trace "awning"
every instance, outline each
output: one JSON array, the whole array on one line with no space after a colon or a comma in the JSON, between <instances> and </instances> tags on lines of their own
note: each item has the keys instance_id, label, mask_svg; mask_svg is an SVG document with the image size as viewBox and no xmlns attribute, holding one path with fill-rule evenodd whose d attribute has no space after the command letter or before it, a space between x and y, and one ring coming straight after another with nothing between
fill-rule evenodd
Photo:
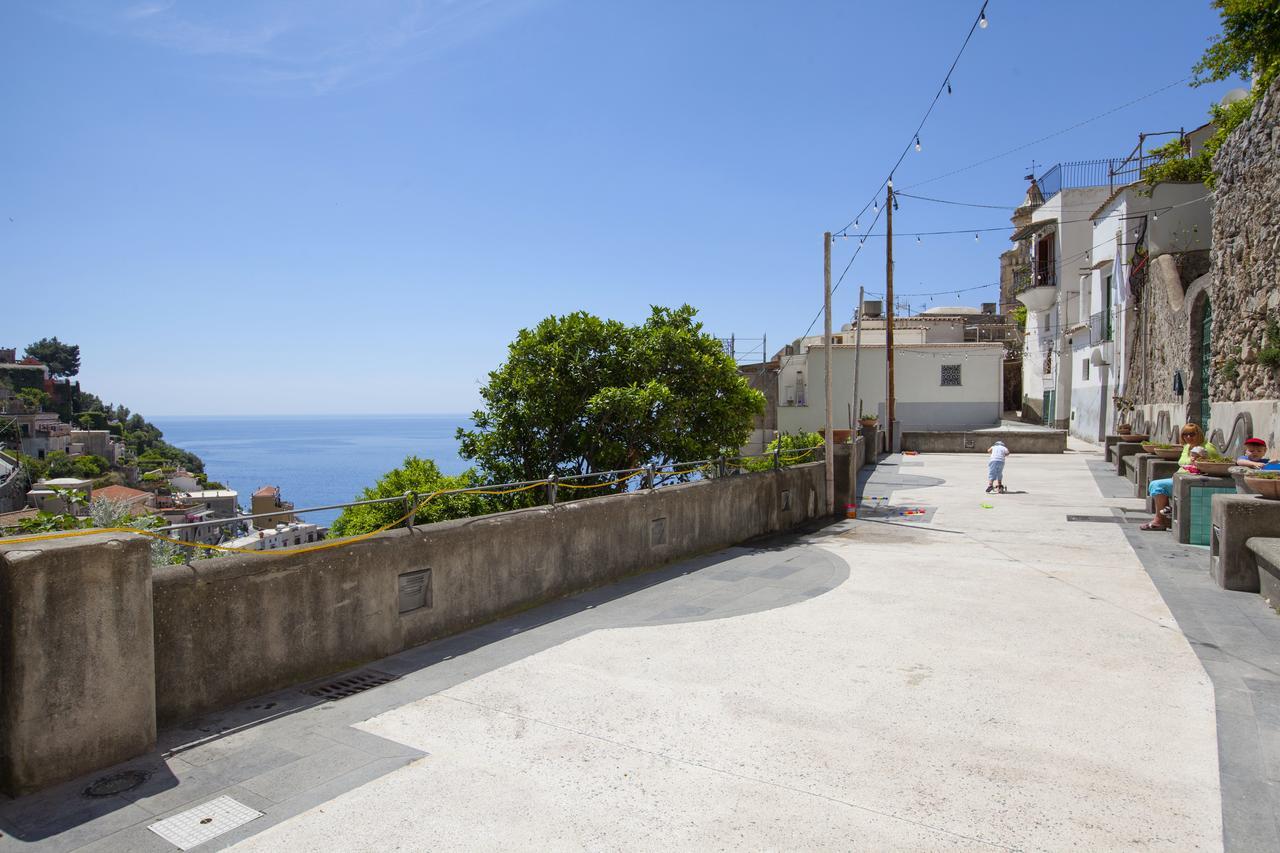
<instances>
[{"instance_id":1,"label":"awning","mask_svg":"<svg viewBox=\"0 0 1280 853\"><path fill-rule=\"evenodd\" d=\"M1044 229L1057 224L1058 218L1053 218L1036 221L1017 229L1011 237L1011 241L1018 242L1031 236Z\"/></svg>"}]
</instances>

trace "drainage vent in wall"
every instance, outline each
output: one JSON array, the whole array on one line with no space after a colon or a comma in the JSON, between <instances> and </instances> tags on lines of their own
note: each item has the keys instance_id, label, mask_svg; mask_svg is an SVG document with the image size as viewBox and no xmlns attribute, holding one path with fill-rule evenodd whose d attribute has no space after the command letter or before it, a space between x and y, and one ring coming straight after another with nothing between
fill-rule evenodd
<instances>
[{"instance_id":1,"label":"drainage vent in wall","mask_svg":"<svg viewBox=\"0 0 1280 853\"><path fill-rule=\"evenodd\" d=\"M363 670L356 673L344 676L340 678L302 691L307 694L324 699L335 700L348 697L372 688L397 680L399 676L392 675L373 670Z\"/></svg>"},{"instance_id":2,"label":"drainage vent in wall","mask_svg":"<svg viewBox=\"0 0 1280 853\"><path fill-rule=\"evenodd\" d=\"M398 575L398 609L401 614L432 606L431 587L431 569L424 569Z\"/></svg>"}]
</instances>

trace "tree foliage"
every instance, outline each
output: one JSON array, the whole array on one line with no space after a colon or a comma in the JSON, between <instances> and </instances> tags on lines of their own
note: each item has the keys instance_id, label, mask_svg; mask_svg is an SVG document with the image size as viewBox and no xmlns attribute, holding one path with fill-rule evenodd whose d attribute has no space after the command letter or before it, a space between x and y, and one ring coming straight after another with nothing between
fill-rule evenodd
<instances>
[{"instance_id":1,"label":"tree foliage","mask_svg":"<svg viewBox=\"0 0 1280 853\"><path fill-rule=\"evenodd\" d=\"M1261 94L1267 91L1280 72L1280 4L1272 0L1212 0L1212 5L1220 11L1223 31L1215 37L1194 68L1193 86L1239 77L1254 78L1249 96L1226 105L1216 104L1211 105L1211 119L1216 126L1213 134L1196 154L1192 155L1179 139L1153 150L1158 162L1144 170L1143 177L1149 187L1161 182L1200 181L1212 189L1217 178L1212 165L1214 157L1233 130L1247 119Z\"/></svg>"},{"instance_id":2,"label":"tree foliage","mask_svg":"<svg viewBox=\"0 0 1280 853\"><path fill-rule=\"evenodd\" d=\"M78 374L80 367L80 350L78 345L65 344L56 337L50 338L43 338L26 347L25 355L43 362L48 367L50 374L56 377L69 377Z\"/></svg>"},{"instance_id":3,"label":"tree foliage","mask_svg":"<svg viewBox=\"0 0 1280 853\"><path fill-rule=\"evenodd\" d=\"M46 392L42 390L34 388L22 388L15 395L24 401L42 411L46 409L51 404L52 400L51 396Z\"/></svg>"},{"instance_id":4,"label":"tree foliage","mask_svg":"<svg viewBox=\"0 0 1280 853\"><path fill-rule=\"evenodd\" d=\"M764 410L763 394L751 389L717 339L704 332L694 309L686 305L674 310L655 306L644 324L631 326L582 312L544 319L532 329L522 330L509 348L507 361L492 373L481 393L485 407L473 414L474 429L457 431L463 457L477 461L493 481L520 481L638 467L646 464L705 459L738 450L751 432L753 416Z\"/></svg>"},{"instance_id":5,"label":"tree foliage","mask_svg":"<svg viewBox=\"0 0 1280 853\"><path fill-rule=\"evenodd\" d=\"M1255 91L1265 91L1280 71L1280 5L1273 0L1212 0L1212 5L1220 11L1222 22L1222 32L1214 38L1193 70L1197 74L1192 85L1201 85L1238 76L1247 78L1256 74Z\"/></svg>"},{"instance_id":6,"label":"tree foliage","mask_svg":"<svg viewBox=\"0 0 1280 853\"><path fill-rule=\"evenodd\" d=\"M473 468L455 476L442 475L434 461L411 456L406 457L401 467L389 471L372 487L364 489L357 500L401 497L408 493L416 493L420 502L432 493L442 490L465 488L481 485L482 481ZM406 502L392 501L384 503L347 507L330 527L330 536L347 536L370 532L395 522L409 511ZM484 514L498 509L486 497L474 494L438 496L422 505L416 515L417 523L427 523Z\"/></svg>"}]
</instances>

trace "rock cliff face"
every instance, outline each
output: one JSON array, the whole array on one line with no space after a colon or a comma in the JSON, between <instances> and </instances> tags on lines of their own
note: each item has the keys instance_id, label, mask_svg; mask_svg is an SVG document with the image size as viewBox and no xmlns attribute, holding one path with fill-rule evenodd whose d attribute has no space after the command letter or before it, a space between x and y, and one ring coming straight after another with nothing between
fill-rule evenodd
<instances>
[{"instance_id":1,"label":"rock cliff face","mask_svg":"<svg viewBox=\"0 0 1280 853\"><path fill-rule=\"evenodd\" d=\"M1266 346L1280 346L1280 340L1268 343L1264 338L1268 321L1280 321L1280 80L1258 102L1250 118L1233 132L1218 153L1213 164L1219 176L1213 200L1212 276L1212 350L1214 369L1211 394L1214 401L1238 401L1280 398L1280 370L1258 363L1258 353Z\"/></svg>"}]
</instances>

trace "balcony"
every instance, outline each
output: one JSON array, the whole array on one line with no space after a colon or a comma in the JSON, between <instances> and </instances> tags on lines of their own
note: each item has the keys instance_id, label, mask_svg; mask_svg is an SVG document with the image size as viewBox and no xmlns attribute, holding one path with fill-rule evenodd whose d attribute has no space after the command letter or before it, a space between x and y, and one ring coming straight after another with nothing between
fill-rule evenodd
<instances>
[{"instance_id":1,"label":"balcony","mask_svg":"<svg viewBox=\"0 0 1280 853\"><path fill-rule=\"evenodd\" d=\"M1038 183L1043 198L1047 200L1063 190L1096 187L1108 187L1112 190L1140 179L1144 168L1152 163L1153 157L1138 155L1125 158L1114 158L1058 163L1040 176Z\"/></svg>"},{"instance_id":2,"label":"balcony","mask_svg":"<svg viewBox=\"0 0 1280 853\"><path fill-rule=\"evenodd\" d=\"M1113 320L1109 311L1093 313L1088 320L1089 341L1090 346L1113 341Z\"/></svg>"}]
</instances>

